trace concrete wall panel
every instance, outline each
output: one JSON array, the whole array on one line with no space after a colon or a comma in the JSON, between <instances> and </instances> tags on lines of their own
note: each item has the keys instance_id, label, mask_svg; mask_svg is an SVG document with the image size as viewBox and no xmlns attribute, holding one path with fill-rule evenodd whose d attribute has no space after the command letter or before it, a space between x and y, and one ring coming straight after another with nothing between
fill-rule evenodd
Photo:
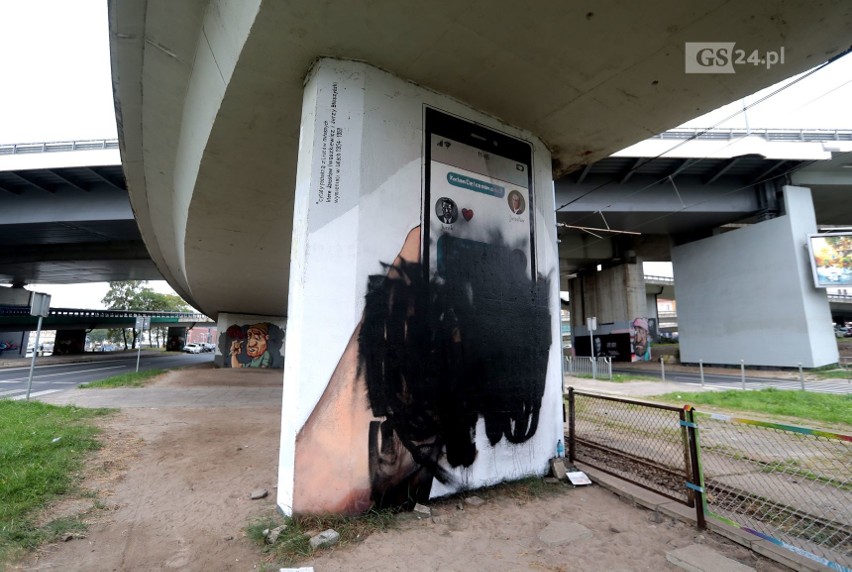
<instances>
[{"instance_id":1,"label":"concrete wall panel","mask_svg":"<svg viewBox=\"0 0 852 572\"><path fill-rule=\"evenodd\" d=\"M681 357L683 362L739 365L741 359L748 365L795 367L800 363L805 367L816 367L837 362L838 355L826 293L813 287L805 245L807 233L817 232L810 189L788 186L784 190L786 215L741 229L673 248L672 259L678 294L677 302Z\"/></svg>"}]
</instances>

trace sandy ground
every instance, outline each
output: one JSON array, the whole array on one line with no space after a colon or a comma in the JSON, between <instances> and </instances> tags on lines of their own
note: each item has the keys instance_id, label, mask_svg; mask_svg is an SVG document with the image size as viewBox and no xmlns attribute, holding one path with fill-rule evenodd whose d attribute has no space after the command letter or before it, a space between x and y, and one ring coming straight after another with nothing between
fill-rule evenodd
<instances>
[{"instance_id":1,"label":"sandy ground","mask_svg":"<svg viewBox=\"0 0 852 572\"><path fill-rule=\"evenodd\" d=\"M59 503L44 518L85 511L90 525L84 536L43 548L13 570L131 571L168 570L212 571L277 569L243 533L251 519L274 511L280 412L280 401L268 398L265 403L174 405L127 407L103 422L106 447L89 463L85 486L98 493L97 509L89 499ZM455 499L435 502L433 518L421 520L405 517L393 531L373 534L361 542L320 553L301 565L313 565L317 571L425 570L587 570L676 570L666 559L666 551L699 543L761 571L777 571L785 569L717 536L630 505L598 486L574 489L558 483L558 494L532 499L486 491L478 494L487 500L483 506L471 507ZM168 373L140 393L241 384L250 393L280 386L280 372L259 372L234 378L239 372L201 368ZM587 537L566 543L548 543L548 533L564 524L579 524L589 530ZM268 488L269 498L250 501L250 491ZM76 401L82 405L88 390L76 390Z\"/></svg>"}]
</instances>

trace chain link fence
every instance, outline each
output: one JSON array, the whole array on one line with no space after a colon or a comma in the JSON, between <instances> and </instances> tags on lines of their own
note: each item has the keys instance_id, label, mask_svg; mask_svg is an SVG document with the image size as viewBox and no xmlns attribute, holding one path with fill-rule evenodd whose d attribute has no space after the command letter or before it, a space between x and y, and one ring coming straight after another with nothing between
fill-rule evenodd
<instances>
[{"instance_id":1,"label":"chain link fence","mask_svg":"<svg viewBox=\"0 0 852 572\"><path fill-rule=\"evenodd\" d=\"M612 358L608 357L599 357L595 358L587 357L565 356L564 374L575 376L580 375L588 375L596 379L607 379L612 380Z\"/></svg>"},{"instance_id":2,"label":"chain link fence","mask_svg":"<svg viewBox=\"0 0 852 572\"><path fill-rule=\"evenodd\" d=\"M720 415L699 413L689 406L682 408L581 392L568 387L568 436L569 458L596 468L695 508L699 527L703 527L704 514L810 559L839 572L852 572L852 436L789 425Z\"/></svg>"},{"instance_id":3,"label":"chain link fence","mask_svg":"<svg viewBox=\"0 0 852 572\"><path fill-rule=\"evenodd\" d=\"M690 441L688 412L676 407L585 393L569 388L568 395L569 419L569 434L567 438L570 460L584 463L690 506L695 506L695 492L686 485L694 482L692 474L697 474L690 453Z\"/></svg>"},{"instance_id":4,"label":"chain link fence","mask_svg":"<svg viewBox=\"0 0 852 572\"><path fill-rule=\"evenodd\" d=\"M850 570L852 566L852 436L823 432L807 428L719 415L697 414L700 431L700 451L708 515L819 562L835 570Z\"/></svg>"}]
</instances>

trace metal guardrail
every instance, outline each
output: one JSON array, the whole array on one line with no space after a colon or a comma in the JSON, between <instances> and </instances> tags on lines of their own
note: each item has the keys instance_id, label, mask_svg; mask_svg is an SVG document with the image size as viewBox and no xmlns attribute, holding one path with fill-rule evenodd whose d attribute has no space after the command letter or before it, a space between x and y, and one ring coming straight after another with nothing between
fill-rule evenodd
<instances>
[{"instance_id":1,"label":"metal guardrail","mask_svg":"<svg viewBox=\"0 0 852 572\"><path fill-rule=\"evenodd\" d=\"M612 357L598 357L594 359L590 357L565 356L564 373L571 375L590 375L593 379L604 378L612 380Z\"/></svg>"},{"instance_id":2,"label":"metal guardrail","mask_svg":"<svg viewBox=\"0 0 852 572\"><path fill-rule=\"evenodd\" d=\"M751 136L761 137L769 141L806 142L852 141L852 130L796 129L732 129L714 128L710 130L699 128L682 128L657 134L649 139L688 139L693 138L701 140L727 140Z\"/></svg>"},{"instance_id":3,"label":"metal guardrail","mask_svg":"<svg viewBox=\"0 0 852 572\"><path fill-rule=\"evenodd\" d=\"M0 144L0 155L12 155L41 153L83 151L102 150L119 149L118 138L108 139L81 140L58 142L22 143L14 144Z\"/></svg>"},{"instance_id":4,"label":"metal guardrail","mask_svg":"<svg viewBox=\"0 0 852 572\"><path fill-rule=\"evenodd\" d=\"M699 472L697 464L698 455L693 452L698 445L691 410L670 406L581 392L568 387L569 429L567 439L569 460L578 461L619 477L695 509L699 528L704 528L704 506L696 492L700 487Z\"/></svg>"},{"instance_id":5,"label":"metal guardrail","mask_svg":"<svg viewBox=\"0 0 852 572\"><path fill-rule=\"evenodd\" d=\"M674 284L674 277L651 275L644 275L644 280L646 283L667 284Z\"/></svg>"},{"instance_id":6,"label":"metal guardrail","mask_svg":"<svg viewBox=\"0 0 852 572\"><path fill-rule=\"evenodd\" d=\"M706 493L707 515L811 559L834 570L852 570L852 436L801 427L714 414L699 414L697 418L701 438L700 455Z\"/></svg>"}]
</instances>

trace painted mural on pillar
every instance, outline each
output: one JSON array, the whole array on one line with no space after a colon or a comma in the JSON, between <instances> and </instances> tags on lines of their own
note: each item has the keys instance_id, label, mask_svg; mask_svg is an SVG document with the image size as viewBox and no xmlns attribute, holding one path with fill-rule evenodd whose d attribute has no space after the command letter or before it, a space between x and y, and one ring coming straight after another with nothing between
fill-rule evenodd
<instances>
[{"instance_id":1,"label":"painted mural on pillar","mask_svg":"<svg viewBox=\"0 0 852 572\"><path fill-rule=\"evenodd\" d=\"M18 345L11 340L1 341L0 339L0 355L1 357L4 351L10 351L8 352L16 351L16 352L20 349Z\"/></svg>"},{"instance_id":2,"label":"painted mural on pillar","mask_svg":"<svg viewBox=\"0 0 852 572\"><path fill-rule=\"evenodd\" d=\"M632 357L632 361L651 361L651 339L648 320L647 318L635 318L631 324L632 330L631 337Z\"/></svg>"},{"instance_id":3,"label":"painted mural on pillar","mask_svg":"<svg viewBox=\"0 0 852 572\"><path fill-rule=\"evenodd\" d=\"M265 321L256 323L240 325L236 324L231 325L219 337L219 351L225 356L224 367L241 368L283 368L283 362L281 350L284 340L284 331L278 326Z\"/></svg>"},{"instance_id":4,"label":"painted mural on pillar","mask_svg":"<svg viewBox=\"0 0 852 572\"><path fill-rule=\"evenodd\" d=\"M300 480L294 504L330 512L357 513L373 508L409 508L429 500L435 480L448 492L470 489L465 470L483 453L501 442L518 446L534 436L538 428L551 345L550 280L542 275L532 281L525 259L495 233L488 245L447 244L440 255L445 263L430 279L420 257L420 227L411 230L394 262L383 265L387 272L369 277L364 312L316 408L298 434L296 445L296 478ZM332 458L348 456L350 442L366 442L364 471L357 475L328 470ZM485 442L477 442L477 430L484 430ZM328 427L335 427L334 439L328 439Z\"/></svg>"},{"instance_id":5,"label":"painted mural on pillar","mask_svg":"<svg viewBox=\"0 0 852 572\"><path fill-rule=\"evenodd\" d=\"M291 262L278 504L285 513L361 513L375 506L402 509L447 495L544 473L563 436L555 222L549 155L545 146L529 133L507 126L449 99L361 63L322 60L306 84L303 124L306 145L300 147L300 161Z\"/></svg>"}]
</instances>

